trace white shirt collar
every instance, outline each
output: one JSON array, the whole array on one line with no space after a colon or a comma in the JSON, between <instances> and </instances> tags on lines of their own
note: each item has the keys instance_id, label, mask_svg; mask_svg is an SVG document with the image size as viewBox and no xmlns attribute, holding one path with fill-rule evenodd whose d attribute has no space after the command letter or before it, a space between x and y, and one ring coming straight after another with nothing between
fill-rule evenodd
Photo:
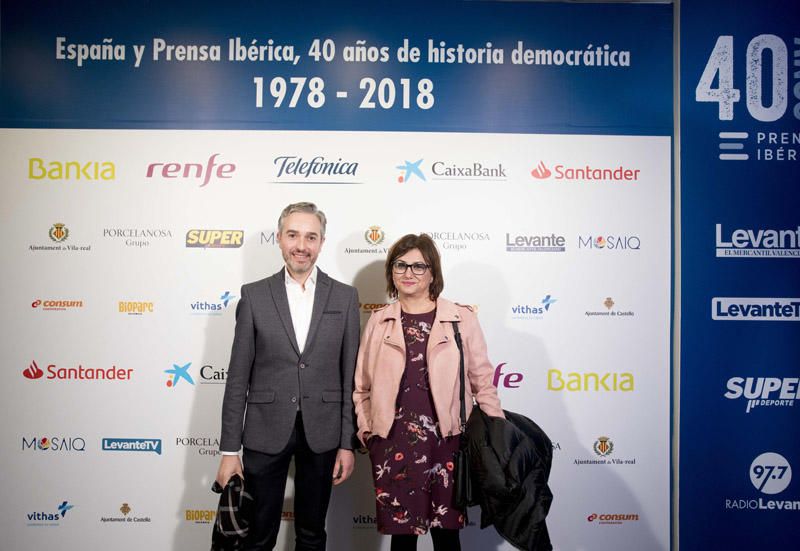
<instances>
[{"instance_id":1,"label":"white shirt collar","mask_svg":"<svg viewBox=\"0 0 800 551\"><path fill-rule=\"evenodd\" d=\"M309 276L306 280L305 285L305 289L314 288L316 284L318 272L318 269L315 264ZM284 270L285 274L285 282L286 286L295 285L299 286L301 284L292 278L287 267L286 266Z\"/></svg>"}]
</instances>

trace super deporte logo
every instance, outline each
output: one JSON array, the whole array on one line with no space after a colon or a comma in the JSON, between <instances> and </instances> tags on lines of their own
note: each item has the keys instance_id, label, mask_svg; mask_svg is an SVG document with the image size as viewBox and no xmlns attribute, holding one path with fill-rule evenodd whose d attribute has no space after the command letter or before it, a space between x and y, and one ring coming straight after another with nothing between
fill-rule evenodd
<instances>
[{"instance_id":1,"label":"super deporte logo","mask_svg":"<svg viewBox=\"0 0 800 551\"><path fill-rule=\"evenodd\" d=\"M794 377L779 378L775 377L742 377L736 376L728 379L724 397L730 400L744 399L746 401L745 412L750 413L754 408L763 407L793 407L795 399L800 399L800 378Z\"/></svg>"}]
</instances>

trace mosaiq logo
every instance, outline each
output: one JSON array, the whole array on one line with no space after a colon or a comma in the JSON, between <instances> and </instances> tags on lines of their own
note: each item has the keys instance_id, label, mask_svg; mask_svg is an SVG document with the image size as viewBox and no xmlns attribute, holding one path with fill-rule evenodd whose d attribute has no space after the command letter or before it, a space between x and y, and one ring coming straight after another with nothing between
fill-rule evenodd
<instances>
[{"instance_id":1,"label":"mosaiq logo","mask_svg":"<svg viewBox=\"0 0 800 551\"><path fill-rule=\"evenodd\" d=\"M745 413L749 413L755 408L793 407L795 400L800 399L800 377L745 377L735 376L728 379L724 397L730 400L740 400L745 402Z\"/></svg>"},{"instance_id":2,"label":"mosaiq logo","mask_svg":"<svg viewBox=\"0 0 800 551\"><path fill-rule=\"evenodd\" d=\"M742 495L724 499L724 508L730 510L756 511L776 513L785 511L800 512L800 499L775 499L771 497L782 493L789 488L792 478L792 468L788 460L782 455L776 452L764 452L755 458L750 465L748 473L750 482L755 490L746 495Z\"/></svg>"},{"instance_id":3,"label":"mosaiq logo","mask_svg":"<svg viewBox=\"0 0 800 551\"><path fill-rule=\"evenodd\" d=\"M789 229L738 228L733 230L726 230L722 224L715 224L715 236L716 256L728 258L735 257L743 257L766 258L771 257L800 258L800 227Z\"/></svg>"},{"instance_id":4,"label":"mosaiq logo","mask_svg":"<svg viewBox=\"0 0 800 551\"><path fill-rule=\"evenodd\" d=\"M67 436L47 437L38 437L34 436L30 438L22 437L22 451L29 450L45 452L84 452L86 448L86 443L84 438L80 437Z\"/></svg>"},{"instance_id":5,"label":"mosaiq logo","mask_svg":"<svg viewBox=\"0 0 800 551\"><path fill-rule=\"evenodd\" d=\"M190 313L193 315L221 315L226 310L233 300L237 298L236 296L227 291L226 291L220 295L218 301L209 302L204 300L198 300L190 303Z\"/></svg>"},{"instance_id":6,"label":"mosaiq logo","mask_svg":"<svg viewBox=\"0 0 800 551\"><path fill-rule=\"evenodd\" d=\"M636 235L582 235L578 237L578 248L583 249L613 251L630 250L641 250L641 239Z\"/></svg>"},{"instance_id":7,"label":"mosaiq logo","mask_svg":"<svg viewBox=\"0 0 800 551\"><path fill-rule=\"evenodd\" d=\"M214 153L205 161L201 163L162 162L149 164L146 171L146 179L161 178L169 180L176 179L186 180L190 179L199 182L199 187L204 187L212 181L212 177L221 180L232 179L237 165L230 163L217 163L220 153Z\"/></svg>"},{"instance_id":8,"label":"mosaiq logo","mask_svg":"<svg viewBox=\"0 0 800 551\"><path fill-rule=\"evenodd\" d=\"M323 156L316 156L308 158L291 155L277 156L273 161L276 171L276 176L272 183L296 184L360 184L364 183L354 180L358 176L359 162L341 158L329 159Z\"/></svg>"},{"instance_id":9,"label":"mosaiq logo","mask_svg":"<svg viewBox=\"0 0 800 551\"><path fill-rule=\"evenodd\" d=\"M800 321L800 298L771 298L765 297L761 298L751 297L742 298L732 297L713 297L712 302L712 319L719 321Z\"/></svg>"},{"instance_id":10,"label":"mosaiq logo","mask_svg":"<svg viewBox=\"0 0 800 551\"><path fill-rule=\"evenodd\" d=\"M529 173L534 180L548 180L595 183L614 182L637 182L640 178L641 170L627 167L623 165L610 166L599 166L587 164L575 165L553 164L540 161Z\"/></svg>"}]
</instances>

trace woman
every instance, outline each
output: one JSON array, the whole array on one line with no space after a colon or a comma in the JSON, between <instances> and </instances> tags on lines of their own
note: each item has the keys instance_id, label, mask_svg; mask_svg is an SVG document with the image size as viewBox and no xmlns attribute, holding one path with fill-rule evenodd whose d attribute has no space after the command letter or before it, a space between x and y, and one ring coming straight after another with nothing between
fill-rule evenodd
<instances>
[{"instance_id":1,"label":"woman","mask_svg":"<svg viewBox=\"0 0 800 551\"><path fill-rule=\"evenodd\" d=\"M379 532L392 535L391 551L416 550L417 537L430 529L436 551L460 550L458 530L466 524L465 512L454 508L453 489L453 455L458 450L460 436L459 355L452 322L457 322L463 341L466 376L466 412L469 417L474 397L486 414L503 417L496 390L492 383L494 370L487 356L484 338L473 309L439 298L443 285L439 253L432 239L424 234L403 236L390 250L385 267L388 294L398 301L372 314L362 336L355 376L354 404L357 416L359 438L369 451L376 494L376 517Z\"/></svg>"}]
</instances>

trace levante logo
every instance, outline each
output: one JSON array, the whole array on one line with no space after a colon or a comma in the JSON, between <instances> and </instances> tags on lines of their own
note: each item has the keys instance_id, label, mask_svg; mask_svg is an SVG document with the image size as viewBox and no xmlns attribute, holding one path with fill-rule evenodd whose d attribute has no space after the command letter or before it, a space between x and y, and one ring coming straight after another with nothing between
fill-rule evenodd
<instances>
[{"instance_id":1,"label":"levante logo","mask_svg":"<svg viewBox=\"0 0 800 551\"><path fill-rule=\"evenodd\" d=\"M800 258L800 225L795 229L765 229L739 228L729 232L723 231L723 224L716 224L715 229L716 257L747 257L766 258L771 257Z\"/></svg>"}]
</instances>

